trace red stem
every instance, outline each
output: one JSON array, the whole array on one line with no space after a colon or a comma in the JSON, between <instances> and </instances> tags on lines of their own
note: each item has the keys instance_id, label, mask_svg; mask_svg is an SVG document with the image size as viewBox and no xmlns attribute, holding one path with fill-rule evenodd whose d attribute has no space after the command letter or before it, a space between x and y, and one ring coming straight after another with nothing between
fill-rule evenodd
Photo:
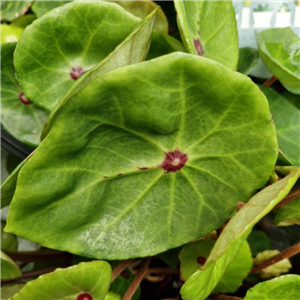
<instances>
[{"instance_id":1,"label":"red stem","mask_svg":"<svg viewBox=\"0 0 300 300\"><path fill-rule=\"evenodd\" d=\"M131 259L122 261L113 269L112 273L112 277L111 282L113 282L114 281L116 277L118 277L121 273L134 259Z\"/></svg>"},{"instance_id":2,"label":"red stem","mask_svg":"<svg viewBox=\"0 0 300 300\"><path fill-rule=\"evenodd\" d=\"M281 202L276 205L274 209L278 208L285 205L290 202L294 200L300 196L300 186L296 188L291 191Z\"/></svg>"},{"instance_id":3,"label":"red stem","mask_svg":"<svg viewBox=\"0 0 300 300\"><path fill-rule=\"evenodd\" d=\"M272 77L266 80L262 85L262 86L269 87L277 80L277 77L276 76L272 76Z\"/></svg>"}]
</instances>

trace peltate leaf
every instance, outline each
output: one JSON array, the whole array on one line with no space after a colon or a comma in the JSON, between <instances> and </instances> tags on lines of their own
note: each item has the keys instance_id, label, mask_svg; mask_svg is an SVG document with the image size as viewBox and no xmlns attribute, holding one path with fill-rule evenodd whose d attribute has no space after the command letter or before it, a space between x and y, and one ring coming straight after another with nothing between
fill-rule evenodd
<instances>
[{"instance_id":1,"label":"peltate leaf","mask_svg":"<svg viewBox=\"0 0 300 300\"><path fill-rule=\"evenodd\" d=\"M84 262L74 266L63 269L57 269L53 272L43 275L38 278L27 283L18 293L13 296L10 300L39 299L47 300L50 299L64 299L68 300L75 299L82 300L89 299L94 299L101 300L105 298L110 284L111 276L111 267L106 261L94 261L92 262Z\"/></svg>"},{"instance_id":2,"label":"peltate leaf","mask_svg":"<svg viewBox=\"0 0 300 300\"><path fill-rule=\"evenodd\" d=\"M265 184L274 165L277 155L277 142L266 99L249 78L231 70L212 60L178 52L147 62L132 65L116 70L96 79L76 94L59 110L51 130L36 151L20 171L17 188L11 206L6 229L43 245L58 249L64 249L83 256L112 259L120 259L153 255L181 245L205 235L222 225L235 209L238 202L247 200L254 191Z\"/></svg>"},{"instance_id":3,"label":"peltate leaf","mask_svg":"<svg viewBox=\"0 0 300 300\"><path fill-rule=\"evenodd\" d=\"M249 47L239 48L239 58L237 67L237 71L243 74L248 75L256 66L258 62L259 56L259 54L257 50L253 48Z\"/></svg>"},{"instance_id":4,"label":"peltate leaf","mask_svg":"<svg viewBox=\"0 0 300 300\"><path fill-rule=\"evenodd\" d=\"M264 63L268 68L279 80L285 87L286 89L295 94L300 94L300 40L298 36L294 33L290 27L285 28L275 28L266 30L262 32L255 32L259 53Z\"/></svg>"},{"instance_id":5,"label":"peltate leaf","mask_svg":"<svg viewBox=\"0 0 300 300\"><path fill-rule=\"evenodd\" d=\"M284 156L291 164L296 166L300 166L300 110L286 100L277 93L269 88L259 86L267 98L269 102L273 120L275 124L279 147L279 148Z\"/></svg>"},{"instance_id":6,"label":"peltate leaf","mask_svg":"<svg viewBox=\"0 0 300 300\"><path fill-rule=\"evenodd\" d=\"M0 254L1 260L1 279L8 279L17 277L21 275L21 272L19 268L9 256L7 255L1 250Z\"/></svg>"},{"instance_id":7,"label":"peltate leaf","mask_svg":"<svg viewBox=\"0 0 300 300\"><path fill-rule=\"evenodd\" d=\"M188 52L216 60L221 63L234 70L236 69L237 65L239 52L238 45L238 38L235 14L231 1L192 1L176 0L174 2L177 13L177 22L183 42Z\"/></svg>"},{"instance_id":8,"label":"peltate leaf","mask_svg":"<svg viewBox=\"0 0 300 300\"><path fill-rule=\"evenodd\" d=\"M15 72L13 64L13 54L17 43L8 43L1 46L1 76L2 74L1 83L1 120L2 126L13 136L24 144L35 147L39 144L42 129L46 122L48 116L48 112L32 103L28 102L22 90L15 77Z\"/></svg>"},{"instance_id":9,"label":"peltate leaf","mask_svg":"<svg viewBox=\"0 0 300 300\"><path fill-rule=\"evenodd\" d=\"M256 285L252 288L248 290L244 300L258 300L256 299L265 300L275 299L286 300L299 300L300 280L300 276L296 275L288 274L290 275L285 275L266 281L260 283Z\"/></svg>"},{"instance_id":10,"label":"peltate leaf","mask_svg":"<svg viewBox=\"0 0 300 300\"><path fill-rule=\"evenodd\" d=\"M1 1L1 21L12 21L16 19L20 16L25 14L31 5L32 1L18 1L9 0L5 1Z\"/></svg>"},{"instance_id":11,"label":"peltate leaf","mask_svg":"<svg viewBox=\"0 0 300 300\"><path fill-rule=\"evenodd\" d=\"M203 300L210 294L218 283L224 272L229 264L235 257L248 235L257 221L265 215L278 203L286 196L296 181L299 175L299 170L295 170L295 171L283 179L264 189L251 198L247 204L234 215L220 235L204 266L190 277L188 281L182 286L181 293L184 300Z\"/></svg>"}]
</instances>

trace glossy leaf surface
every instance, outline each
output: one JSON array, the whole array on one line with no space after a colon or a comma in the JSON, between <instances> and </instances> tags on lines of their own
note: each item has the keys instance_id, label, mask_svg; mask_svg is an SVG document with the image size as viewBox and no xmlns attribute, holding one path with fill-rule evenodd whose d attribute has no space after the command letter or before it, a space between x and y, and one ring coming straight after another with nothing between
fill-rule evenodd
<instances>
[{"instance_id":1,"label":"glossy leaf surface","mask_svg":"<svg viewBox=\"0 0 300 300\"><path fill-rule=\"evenodd\" d=\"M75 94L88 84L97 78L111 71L131 64L138 63L144 60L148 52L154 25L156 17L157 9L156 9L141 21L141 22L123 42L98 65L78 78L72 87L60 101L51 113L46 126L43 131L43 138L47 135L50 129L58 111L62 105L63 105Z\"/></svg>"},{"instance_id":2,"label":"glossy leaf surface","mask_svg":"<svg viewBox=\"0 0 300 300\"><path fill-rule=\"evenodd\" d=\"M15 77L15 72L13 64L13 54L17 43L8 43L1 46L1 76L2 74L1 83L1 122L3 127L15 138L25 144L35 147L39 144L42 129L46 122L48 116L48 112L34 104L26 102L26 98L22 90Z\"/></svg>"},{"instance_id":3,"label":"glossy leaf surface","mask_svg":"<svg viewBox=\"0 0 300 300\"><path fill-rule=\"evenodd\" d=\"M299 300L300 280L300 275L295 275L289 274L291 275L285 275L263 282L259 283L252 288L248 290L244 300L258 300L256 299L265 300L275 299L286 300Z\"/></svg>"},{"instance_id":4,"label":"glossy leaf surface","mask_svg":"<svg viewBox=\"0 0 300 300\"><path fill-rule=\"evenodd\" d=\"M1 258L1 279L8 279L17 277L21 275L21 272L19 268L9 256L7 255L1 250L0 254Z\"/></svg>"},{"instance_id":5,"label":"glossy leaf surface","mask_svg":"<svg viewBox=\"0 0 300 300\"><path fill-rule=\"evenodd\" d=\"M68 300L75 299L82 300L89 299L94 299L101 300L105 298L110 284L111 276L111 269L109 263L102 261L94 261L92 262L87 262L63 269L57 269L53 272L43 275L36 279L29 282L16 294L10 299L13 300L36 299L50 300L59 299L64 299Z\"/></svg>"},{"instance_id":6,"label":"glossy leaf surface","mask_svg":"<svg viewBox=\"0 0 300 300\"><path fill-rule=\"evenodd\" d=\"M269 29L259 33L255 33L260 55L263 61L270 71L276 76L286 89L295 94L300 94L300 40L298 36L294 33L290 27L285 28L277 28Z\"/></svg>"},{"instance_id":7,"label":"glossy leaf surface","mask_svg":"<svg viewBox=\"0 0 300 300\"><path fill-rule=\"evenodd\" d=\"M237 67L237 71L243 74L248 75L256 66L258 62L259 56L259 54L257 50L253 48L249 47L239 48L239 58Z\"/></svg>"},{"instance_id":8,"label":"glossy leaf surface","mask_svg":"<svg viewBox=\"0 0 300 300\"><path fill-rule=\"evenodd\" d=\"M20 16L26 13L30 6L32 2L33 1L15 1L9 0L11 1L1 1L1 21L12 21L16 19Z\"/></svg>"},{"instance_id":9,"label":"glossy leaf surface","mask_svg":"<svg viewBox=\"0 0 300 300\"><path fill-rule=\"evenodd\" d=\"M234 211L237 202L248 200L252 192L265 184L274 165L277 155L277 143L266 99L250 79L209 59L182 53L175 53L154 60L118 69L95 80L75 95L59 110L51 130L34 154L20 171L17 189L11 207L7 225L10 231L51 248L62 249L86 256L111 259L120 259L153 255L181 245L204 235L219 227ZM222 85L225 77L227 84Z\"/></svg>"},{"instance_id":10,"label":"glossy leaf surface","mask_svg":"<svg viewBox=\"0 0 300 300\"><path fill-rule=\"evenodd\" d=\"M183 286L180 292L184 300L201 300L206 298L213 290L223 275L226 268L238 252L249 233L258 220L268 213L271 209L285 197L297 180L299 171L295 171L283 179L264 189L250 199L246 205L236 213L225 227L217 241L205 264L202 269L193 274Z\"/></svg>"},{"instance_id":11,"label":"glossy leaf surface","mask_svg":"<svg viewBox=\"0 0 300 300\"><path fill-rule=\"evenodd\" d=\"M246 241L228 266L225 271L225 272L215 288L214 289L214 293L235 292L242 283L242 280L246 277L252 266L252 258L249 246ZM196 242L186 245L183 249L180 255L181 267L181 274L184 280L188 280L189 277L203 266L208 256L214 245L215 241L209 240L200 240Z\"/></svg>"},{"instance_id":12,"label":"glossy leaf surface","mask_svg":"<svg viewBox=\"0 0 300 300\"><path fill-rule=\"evenodd\" d=\"M1 24L1 44L8 43L10 43L18 41L18 40L21 35L23 31L23 29L19 27L14 26L5 24Z\"/></svg>"},{"instance_id":13,"label":"glossy leaf surface","mask_svg":"<svg viewBox=\"0 0 300 300\"><path fill-rule=\"evenodd\" d=\"M183 42L188 52L213 59L234 70L236 69L237 65L239 52L238 47L238 37L236 24L235 13L231 1L188 1L178 0L174 2L177 13L177 22Z\"/></svg>"},{"instance_id":14,"label":"glossy leaf surface","mask_svg":"<svg viewBox=\"0 0 300 300\"><path fill-rule=\"evenodd\" d=\"M274 91L268 88L262 86L261 89L267 98L269 102L273 120L274 120L277 135L279 147L284 156L291 164L296 166L300 166L300 110L286 100Z\"/></svg>"}]
</instances>

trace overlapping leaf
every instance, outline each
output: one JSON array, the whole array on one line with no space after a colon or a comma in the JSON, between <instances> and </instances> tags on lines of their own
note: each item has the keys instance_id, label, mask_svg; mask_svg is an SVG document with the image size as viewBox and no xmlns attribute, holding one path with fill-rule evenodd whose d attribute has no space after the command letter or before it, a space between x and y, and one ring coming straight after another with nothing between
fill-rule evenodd
<instances>
[{"instance_id":1,"label":"overlapping leaf","mask_svg":"<svg viewBox=\"0 0 300 300\"><path fill-rule=\"evenodd\" d=\"M176 0L174 2L177 13L177 21L183 43L184 43L188 52L213 59L235 70L237 66L239 52L238 47L238 38L235 14L231 1L190 1Z\"/></svg>"},{"instance_id":2,"label":"overlapping leaf","mask_svg":"<svg viewBox=\"0 0 300 300\"><path fill-rule=\"evenodd\" d=\"M86 262L64 269L58 269L51 273L43 275L36 279L29 282L16 294L10 299L13 300L36 299L90 299L94 299L101 300L105 298L110 284L111 276L111 269L109 263L102 261L94 261L92 262Z\"/></svg>"},{"instance_id":3,"label":"overlapping leaf","mask_svg":"<svg viewBox=\"0 0 300 300\"><path fill-rule=\"evenodd\" d=\"M266 30L262 32L256 32L256 39L260 55L263 61L268 68L280 81L286 88L286 89L295 94L300 94L300 40L298 36L294 33L290 27L284 28L275 28Z\"/></svg>"},{"instance_id":4,"label":"overlapping leaf","mask_svg":"<svg viewBox=\"0 0 300 300\"><path fill-rule=\"evenodd\" d=\"M0 252L1 262L1 279L8 279L17 277L21 275L21 272L19 268L11 258L2 251Z\"/></svg>"},{"instance_id":5,"label":"overlapping leaf","mask_svg":"<svg viewBox=\"0 0 300 300\"><path fill-rule=\"evenodd\" d=\"M32 10L36 15L38 18L55 8L63 5L66 4L72 1L56 1L50 0L52 1L35 1L33 5L32 6Z\"/></svg>"},{"instance_id":6,"label":"overlapping leaf","mask_svg":"<svg viewBox=\"0 0 300 300\"><path fill-rule=\"evenodd\" d=\"M252 288L248 290L244 300L258 300L256 299L265 300L275 299L286 300L299 300L300 280L300 275L295 275L289 274L291 275L284 275L274 279L259 283Z\"/></svg>"},{"instance_id":7,"label":"overlapping leaf","mask_svg":"<svg viewBox=\"0 0 300 300\"><path fill-rule=\"evenodd\" d=\"M115 259L153 255L178 246L204 235L219 227L233 212L237 202L246 201L255 190L265 184L276 160L277 143L266 99L250 79L211 60L183 53L176 53L150 61L122 68L98 78L76 94L59 110L50 132L20 172L17 189L10 208L7 229L46 246L92 257ZM178 166L178 158L168 163L168 156L180 152L187 158L186 164L177 172L165 172L170 168Z\"/></svg>"},{"instance_id":8,"label":"overlapping leaf","mask_svg":"<svg viewBox=\"0 0 300 300\"><path fill-rule=\"evenodd\" d=\"M286 100L277 93L269 88L261 86L261 90L263 91L267 98L269 102L273 120L275 124L279 147L284 156L291 164L296 166L300 166L300 122L299 124L300 116L300 110Z\"/></svg>"},{"instance_id":9,"label":"overlapping leaf","mask_svg":"<svg viewBox=\"0 0 300 300\"><path fill-rule=\"evenodd\" d=\"M14 1L10 0L8 1L1 1L1 21L12 21L16 19L20 16L26 13L30 6L32 2L33 1Z\"/></svg>"},{"instance_id":10,"label":"overlapping leaf","mask_svg":"<svg viewBox=\"0 0 300 300\"><path fill-rule=\"evenodd\" d=\"M1 76L2 74L1 83L1 122L3 127L14 137L25 144L36 147L39 143L42 129L46 122L48 116L48 112L32 103L26 103L26 99L22 90L15 77L15 72L13 64L13 54L17 43L8 43L1 46Z\"/></svg>"},{"instance_id":11,"label":"overlapping leaf","mask_svg":"<svg viewBox=\"0 0 300 300\"><path fill-rule=\"evenodd\" d=\"M243 208L239 210L229 222L218 239L211 253L202 269L192 275L189 279L183 286L181 293L184 300L203 300L211 293L219 281L230 262L232 261L251 230L257 221L265 215L278 203L286 196L299 177L299 170L296 170L283 179L264 189L253 197L250 200Z\"/></svg>"},{"instance_id":12,"label":"overlapping leaf","mask_svg":"<svg viewBox=\"0 0 300 300\"><path fill-rule=\"evenodd\" d=\"M296 224L300 225L300 197L295 198L292 202L286 204L275 211L274 222L274 223L282 226L287 225L291 225Z\"/></svg>"},{"instance_id":13,"label":"overlapping leaf","mask_svg":"<svg viewBox=\"0 0 300 300\"><path fill-rule=\"evenodd\" d=\"M258 62L259 56L259 54L257 50L250 47L239 48L239 58L237 67L237 71L246 75L248 75L256 66Z\"/></svg>"}]
</instances>

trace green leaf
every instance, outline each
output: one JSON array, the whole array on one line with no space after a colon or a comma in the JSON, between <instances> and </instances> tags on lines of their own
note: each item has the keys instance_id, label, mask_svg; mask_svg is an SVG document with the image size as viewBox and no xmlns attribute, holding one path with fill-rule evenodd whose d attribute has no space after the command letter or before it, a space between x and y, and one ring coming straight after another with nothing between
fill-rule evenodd
<instances>
[{"instance_id":1,"label":"green leaf","mask_svg":"<svg viewBox=\"0 0 300 300\"><path fill-rule=\"evenodd\" d=\"M1 21L12 21L16 19L20 16L25 14L31 5L32 1L18 1L9 0L5 1L1 1Z\"/></svg>"},{"instance_id":2,"label":"green leaf","mask_svg":"<svg viewBox=\"0 0 300 300\"><path fill-rule=\"evenodd\" d=\"M210 58L217 61L234 70L236 70L239 52L238 45L238 38L235 14L231 1L190 1L178 0L174 2L177 13L177 22L183 42L188 52Z\"/></svg>"},{"instance_id":3,"label":"green leaf","mask_svg":"<svg viewBox=\"0 0 300 300\"><path fill-rule=\"evenodd\" d=\"M252 266L252 258L249 246L245 241L242 246L231 262L226 269L225 272L215 288L214 289L215 293L235 292L242 283L242 280L246 277L250 270ZM181 267L181 275L185 281L202 266L205 262L207 258L215 243L215 241L209 240L200 240L196 242L186 245L180 255Z\"/></svg>"},{"instance_id":4,"label":"green leaf","mask_svg":"<svg viewBox=\"0 0 300 300\"><path fill-rule=\"evenodd\" d=\"M18 40L21 35L23 31L23 29L19 27L13 26L11 25L1 24L1 44L8 43L10 43L18 41Z\"/></svg>"},{"instance_id":5,"label":"green leaf","mask_svg":"<svg viewBox=\"0 0 300 300\"><path fill-rule=\"evenodd\" d=\"M23 160L7 178L2 182L1 187L1 208L2 208L10 204L10 203L13 198L15 191L17 183L18 176L20 171L24 164L25 164L26 160Z\"/></svg>"},{"instance_id":6,"label":"green leaf","mask_svg":"<svg viewBox=\"0 0 300 300\"><path fill-rule=\"evenodd\" d=\"M8 252L16 252L18 249L18 241L16 236L10 233L4 232L4 228L6 224L6 222L2 220L1 221L1 250Z\"/></svg>"},{"instance_id":7,"label":"green leaf","mask_svg":"<svg viewBox=\"0 0 300 300\"><path fill-rule=\"evenodd\" d=\"M247 204L234 215L220 235L204 266L190 277L188 281L182 286L181 293L184 300L201 300L206 298L213 290L223 275L228 265L232 261L255 224L289 193L290 190L297 180L299 174L299 170L295 170L295 171L281 180L267 187L251 198Z\"/></svg>"},{"instance_id":8,"label":"green leaf","mask_svg":"<svg viewBox=\"0 0 300 300\"><path fill-rule=\"evenodd\" d=\"M116 294L112 292L108 292L107 295L106 295L104 300L121 300L121 299L120 295Z\"/></svg>"},{"instance_id":9,"label":"green leaf","mask_svg":"<svg viewBox=\"0 0 300 300\"><path fill-rule=\"evenodd\" d=\"M266 30L262 32L255 32L259 53L264 63L272 73L276 76L286 89L295 94L300 94L300 70L299 66L300 62L300 38L294 33L290 27L284 28L275 28Z\"/></svg>"},{"instance_id":10,"label":"green leaf","mask_svg":"<svg viewBox=\"0 0 300 300\"><path fill-rule=\"evenodd\" d=\"M254 257L260 252L264 251L265 250L271 249L271 244L269 238L263 231L257 230L253 230L249 235L247 239L248 242L251 249L252 255Z\"/></svg>"},{"instance_id":11,"label":"green leaf","mask_svg":"<svg viewBox=\"0 0 300 300\"><path fill-rule=\"evenodd\" d=\"M244 300L258 300L256 299L265 300L275 299L286 300L299 300L300 280L300 276L296 275L288 274L290 275L285 275L266 281L259 283L252 288L248 290Z\"/></svg>"},{"instance_id":12,"label":"green leaf","mask_svg":"<svg viewBox=\"0 0 300 300\"><path fill-rule=\"evenodd\" d=\"M1 250L0 254L1 260L1 279L9 279L17 277L21 275L21 272L19 268L9 256L7 255Z\"/></svg>"},{"instance_id":13,"label":"green leaf","mask_svg":"<svg viewBox=\"0 0 300 300\"><path fill-rule=\"evenodd\" d=\"M141 21L141 22L123 42L98 65L78 78L72 87L56 106L54 110L51 113L46 126L44 127L42 138L46 136L50 130L59 109L74 95L92 81L101 76L116 69L132 64L140 62L144 60L148 51L156 16L157 8L151 13Z\"/></svg>"},{"instance_id":14,"label":"green leaf","mask_svg":"<svg viewBox=\"0 0 300 300\"><path fill-rule=\"evenodd\" d=\"M248 75L256 66L258 62L259 56L259 54L257 50L253 48L249 47L239 48L239 58L238 62L237 71L243 74Z\"/></svg>"},{"instance_id":15,"label":"green leaf","mask_svg":"<svg viewBox=\"0 0 300 300\"><path fill-rule=\"evenodd\" d=\"M76 299L80 300L87 299L94 299L101 300L105 298L110 284L111 276L111 267L106 261L94 261L92 262L84 262L74 266L63 269L56 269L54 272L43 275L38 278L27 283L18 293L13 296L10 300L39 299L47 300L50 299L63 299L67 300Z\"/></svg>"},{"instance_id":16,"label":"green leaf","mask_svg":"<svg viewBox=\"0 0 300 300\"><path fill-rule=\"evenodd\" d=\"M295 198L292 202L286 204L275 211L275 215L273 220L275 224L279 224L277 225L282 226L297 224L300 225L300 209L299 211L300 203L300 197Z\"/></svg>"},{"instance_id":17,"label":"green leaf","mask_svg":"<svg viewBox=\"0 0 300 300\"><path fill-rule=\"evenodd\" d=\"M267 98L269 102L273 120L275 124L279 147L284 156L291 164L296 166L300 166L300 145L299 141L300 133L300 111L293 105L274 91L269 88L259 86Z\"/></svg>"},{"instance_id":18,"label":"green leaf","mask_svg":"<svg viewBox=\"0 0 300 300\"><path fill-rule=\"evenodd\" d=\"M26 28L20 39L15 52L15 65L18 78L28 99L51 111L59 101L76 83L76 78L95 67L113 51L134 29L140 20L129 13L115 3L101 2L79 2L75 1L52 10L37 20L30 26ZM166 42L162 43L158 35L153 42L157 41L156 51L166 51L170 48ZM132 52L130 58L137 52Z\"/></svg>"},{"instance_id":19,"label":"green leaf","mask_svg":"<svg viewBox=\"0 0 300 300\"><path fill-rule=\"evenodd\" d=\"M42 129L46 122L48 116L48 112L34 104L22 101L23 97L25 97L22 90L15 77L15 72L13 64L13 54L17 43L8 43L1 46L1 73L2 77L1 84L1 122L3 127L13 136L24 144L35 147L39 144Z\"/></svg>"},{"instance_id":20,"label":"green leaf","mask_svg":"<svg viewBox=\"0 0 300 300\"><path fill-rule=\"evenodd\" d=\"M6 284L2 285L1 290L1 300L7 300L15 294L20 291L20 289L26 284L24 283L15 283L13 284Z\"/></svg>"},{"instance_id":21,"label":"green leaf","mask_svg":"<svg viewBox=\"0 0 300 300\"><path fill-rule=\"evenodd\" d=\"M17 189L10 208L7 230L51 248L67 250L83 256L112 259L120 259L153 255L181 245L205 235L222 225L235 209L238 202L247 200L254 191L265 184L274 165L277 155L277 145L275 133L265 97L249 78L208 59L178 52L150 61L132 65L116 70L96 79L76 94L59 110L50 132L20 172ZM172 160L171 155L178 156Z\"/></svg>"},{"instance_id":22,"label":"green leaf","mask_svg":"<svg viewBox=\"0 0 300 300\"><path fill-rule=\"evenodd\" d=\"M32 6L32 10L36 15L39 18L46 13L57 7L61 6L67 3L72 2L70 1L64 1L66 0L60 1L56 1L52 0L50 1L35 1L33 5Z\"/></svg>"}]
</instances>

